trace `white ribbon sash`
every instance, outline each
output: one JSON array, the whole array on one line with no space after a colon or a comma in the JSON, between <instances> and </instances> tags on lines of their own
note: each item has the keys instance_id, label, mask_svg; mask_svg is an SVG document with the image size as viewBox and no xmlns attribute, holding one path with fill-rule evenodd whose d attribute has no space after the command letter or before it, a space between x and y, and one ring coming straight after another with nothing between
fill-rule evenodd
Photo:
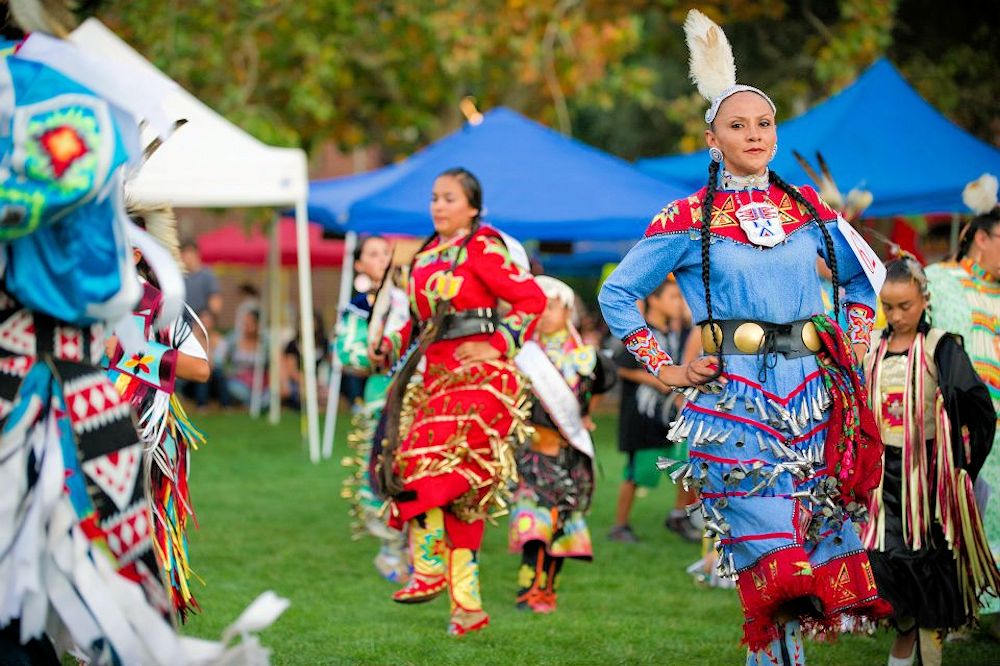
<instances>
[{"instance_id":1,"label":"white ribbon sash","mask_svg":"<svg viewBox=\"0 0 1000 666\"><path fill-rule=\"evenodd\" d=\"M880 292L886 276L886 268L875 252L861 235L842 216L838 215L837 229L848 243L863 269L876 294Z\"/></svg>"},{"instance_id":2,"label":"white ribbon sash","mask_svg":"<svg viewBox=\"0 0 1000 666\"><path fill-rule=\"evenodd\" d=\"M514 360L516 365L531 381L535 394L563 436L572 446L592 459L594 458L594 446L590 435L584 426L581 416L579 402L562 375L542 348L533 341L528 341L522 348Z\"/></svg>"}]
</instances>

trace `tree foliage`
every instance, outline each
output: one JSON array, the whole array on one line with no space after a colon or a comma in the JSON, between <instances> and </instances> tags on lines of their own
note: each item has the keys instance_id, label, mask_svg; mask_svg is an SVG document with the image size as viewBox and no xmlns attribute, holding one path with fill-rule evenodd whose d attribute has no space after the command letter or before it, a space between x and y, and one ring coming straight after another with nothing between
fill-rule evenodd
<instances>
[{"instance_id":1,"label":"tree foliage","mask_svg":"<svg viewBox=\"0 0 1000 666\"><path fill-rule=\"evenodd\" d=\"M622 67L623 57L639 48L641 20L622 8L629 3L594 3L586 8L577 0L486 0L481 2L308 0L224 0L172 3L159 0L110 0L102 5L97 14L174 79L264 140L309 147L331 139L344 149L376 143L393 152L408 151L460 123L458 100L473 94L485 109L503 103L551 124L568 123L567 103L596 103L619 96L634 97L648 89L652 74L639 67Z\"/></svg>"},{"instance_id":2,"label":"tree foliage","mask_svg":"<svg viewBox=\"0 0 1000 666\"><path fill-rule=\"evenodd\" d=\"M460 125L459 99L472 94L483 110L503 104L629 159L700 147L704 106L687 79L687 57L681 26L686 10L695 5L723 24L735 48L740 80L769 90L779 107L780 118L793 117L846 85L877 58L887 53L924 95L957 121L988 140L998 133L1000 82L996 76L998 38L989 21L961 8L923 0L703 0L697 3L680 0L327 0L90 0L91 10L172 77L222 113L267 142L311 148L331 141L343 150L376 144L390 157L406 154ZM982 11L999 13L996 3Z\"/></svg>"}]
</instances>

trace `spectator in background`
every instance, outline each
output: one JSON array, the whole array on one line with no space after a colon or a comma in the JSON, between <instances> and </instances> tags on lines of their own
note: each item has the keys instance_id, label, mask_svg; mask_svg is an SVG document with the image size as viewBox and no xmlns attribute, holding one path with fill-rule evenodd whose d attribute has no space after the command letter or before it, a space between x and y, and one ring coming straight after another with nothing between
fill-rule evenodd
<instances>
[{"instance_id":1,"label":"spectator in background","mask_svg":"<svg viewBox=\"0 0 1000 666\"><path fill-rule=\"evenodd\" d=\"M227 407L231 401L226 386L225 374L223 366L227 351L229 342L218 329L216 316L209 310L205 309L198 314L205 329L204 333L207 337L207 344L208 358L210 369L209 379L204 383L186 383L184 389L184 394L193 399L199 408L203 408L213 399L217 400L221 407ZM198 338L203 336L198 330Z\"/></svg>"},{"instance_id":2,"label":"spectator in background","mask_svg":"<svg viewBox=\"0 0 1000 666\"><path fill-rule=\"evenodd\" d=\"M236 336L239 337L240 333L240 328L245 320L245 313L250 310L261 310L260 292L254 284L248 282L244 282L239 285L237 289L238 302L234 312L234 327L236 330Z\"/></svg>"},{"instance_id":3,"label":"spectator in background","mask_svg":"<svg viewBox=\"0 0 1000 666\"><path fill-rule=\"evenodd\" d=\"M283 404L295 409L299 409L301 405L301 397L303 389L301 333L301 327L297 325L297 333L295 338L287 344L284 350L282 360L282 367L281 396ZM316 359L316 367L314 371L318 371L328 352L329 342L325 332L325 326L320 312L315 310L313 314L314 324L314 344Z\"/></svg>"},{"instance_id":4,"label":"spectator in background","mask_svg":"<svg viewBox=\"0 0 1000 666\"><path fill-rule=\"evenodd\" d=\"M181 247L181 257L186 273L184 277L187 303L193 311L198 312L209 310L217 317L221 314L222 300L217 280L212 270L202 264L200 251L196 243L191 240L186 240Z\"/></svg>"},{"instance_id":5,"label":"spectator in background","mask_svg":"<svg viewBox=\"0 0 1000 666\"><path fill-rule=\"evenodd\" d=\"M601 348L601 342L606 337L607 329L602 318L591 310L582 300L578 298L576 306L579 313L578 327L581 338L585 344L589 344L597 348Z\"/></svg>"},{"instance_id":6,"label":"spectator in background","mask_svg":"<svg viewBox=\"0 0 1000 666\"><path fill-rule=\"evenodd\" d=\"M638 540L629 523L629 517L638 487L656 488L662 475L656 465L658 457L667 454L667 434L670 423L676 416L683 397L674 394L637 362L622 345L614 356L622 384L619 426L619 450L628 455L618 501L615 524L608 536L612 541L633 542ZM685 305L675 281L669 277L645 299L642 309L645 319L660 345L674 358L686 357L691 328L684 318ZM692 542L700 540L701 532L690 523L685 514L677 521L672 513L667 526ZM696 356L697 348L689 353Z\"/></svg>"},{"instance_id":7,"label":"spectator in background","mask_svg":"<svg viewBox=\"0 0 1000 666\"><path fill-rule=\"evenodd\" d=\"M223 359L226 392L234 401L245 405L250 403L253 387L254 371L258 357L263 352L262 345L265 345L265 339L260 330L260 310L253 309L246 312L240 325L230 334ZM269 404L268 382L265 364L265 372L263 377L261 403L262 407ZM263 358L266 365L266 353Z\"/></svg>"}]
</instances>

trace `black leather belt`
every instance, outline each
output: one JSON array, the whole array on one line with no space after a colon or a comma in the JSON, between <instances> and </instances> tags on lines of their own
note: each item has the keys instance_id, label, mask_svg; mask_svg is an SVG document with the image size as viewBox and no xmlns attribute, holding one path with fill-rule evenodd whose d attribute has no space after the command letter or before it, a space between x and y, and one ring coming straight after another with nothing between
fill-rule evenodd
<instances>
[{"instance_id":1,"label":"black leather belt","mask_svg":"<svg viewBox=\"0 0 1000 666\"><path fill-rule=\"evenodd\" d=\"M496 331L498 318L496 312L491 308L475 308L473 309L460 311L446 315L442 323L442 333L438 339L447 340L482 334L491 334Z\"/></svg>"},{"instance_id":2,"label":"black leather belt","mask_svg":"<svg viewBox=\"0 0 1000 666\"><path fill-rule=\"evenodd\" d=\"M805 319L783 324L750 320L718 320L714 322L715 335L706 322L701 322L703 347L706 353L728 355L756 355L762 353L777 353L791 359L815 354L823 347L816 327L810 319ZM721 351L719 344L715 341L721 341Z\"/></svg>"}]
</instances>

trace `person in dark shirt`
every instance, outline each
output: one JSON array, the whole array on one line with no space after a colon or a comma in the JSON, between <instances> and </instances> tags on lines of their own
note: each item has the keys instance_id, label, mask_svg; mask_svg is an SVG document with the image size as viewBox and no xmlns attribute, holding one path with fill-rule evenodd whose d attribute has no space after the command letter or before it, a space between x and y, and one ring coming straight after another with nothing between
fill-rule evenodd
<instances>
[{"instance_id":1,"label":"person in dark shirt","mask_svg":"<svg viewBox=\"0 0 1000 666\"><path fill-rule=\"evenodd\" d=\"M614 358L622 384L619 425L619 450L628 455L618 499L615 524L608 536L612 541L633 542L638 540L629 523L629 517L636 492L639 487L656 488L662 475L656 466L657 458L668 453L667 432L681 405L682 397L669 391L664 385L646 371L624 347L620 346L616 351ZM643 303L644 316L659 344L674 358L682 358L688 345L691 329L687 319L683 315L685 307L676 282L669 276ZM700 540L700 533L685 518L677 530L687 540Z\"/></svg>"},{"instance_id":2,"label":"person in dark shirt","mask_svg":"<svg viewBox=\"0 0 1000 666\"><path fill-rule=\"evenodd\" d=\"M282 363L282 383L281 387L283 404L294 409L300 409L303 380L301 333L296 338L290 341L284 349ZM321 364L326 357L329 344L321 314L316 310L313 314L314 322L314 344L316 352L316 367L314 371L318 370Z\"/></svg>"},{"instance_id":3,"label":"person in dark shirt","mask_svg":"<svg viewBox=\"0 0 1000 666\"><path fill-rule=\"evenodd\" d=\"M203 265L199 248L194 241L188 240L181 245L181 256L186 272L184 277L186 300L190 308L195 312L201 312L206 309L210 310L217 317L221 314L222 304L222 299L217 279L212 269Z\"/></svg>"}]
</instances>

